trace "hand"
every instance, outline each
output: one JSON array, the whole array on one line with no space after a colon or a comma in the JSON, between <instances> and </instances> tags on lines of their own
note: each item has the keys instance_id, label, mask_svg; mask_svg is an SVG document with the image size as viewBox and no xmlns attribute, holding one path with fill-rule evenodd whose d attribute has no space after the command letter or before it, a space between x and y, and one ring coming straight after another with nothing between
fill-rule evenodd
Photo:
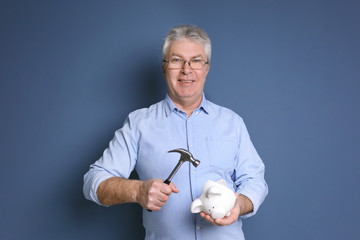
<instances>
[{"instance_id":1,"label":"hand","mask_svg":"<svg viewBox=\"0 0 360 240\"><path fill-rule=\"evenodd\" d=\"M209 222L217 226L225 226L230 225L237 221L240 215L240 202L238 197L239 195L235 192L236 197L236 201L234 206L230 212L230 215L223 218L214 219L209 215L203 212L200 213L201 218L202 217Z\"/></svg>"},{"instance_id":2,"label":"hand","mask_svg":"<svg viewBox=\"0 0 360 240\"><path fill-rule=\"evenodd\" d=\"M163 180L159 179L150 179L146 181L143 181L139 189L138 197L138 203L144 208L150 210L156 211L160 211L162 206L164 206L170 195L174 192L174 193L178 193L179 191L173 183L167 184L163 183Z\"/></svg>"}]
</instances>

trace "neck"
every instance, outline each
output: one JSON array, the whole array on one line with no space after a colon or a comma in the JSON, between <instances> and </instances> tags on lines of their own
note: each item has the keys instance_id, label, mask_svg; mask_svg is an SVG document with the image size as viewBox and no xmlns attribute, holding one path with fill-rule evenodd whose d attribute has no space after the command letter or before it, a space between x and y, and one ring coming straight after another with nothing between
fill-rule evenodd
<instances>
[{"instance_id":1,"label":"neck","mask_svg":"<svg viewBox=\"0 0 360 240\"><path fill-rule=\"evenodd\" d=\"M177 107L186 113L188 117L190 117L194 110L198 108L200 106L203 97L201 95L201 98L200 98L195 101L191 101L181 100L183 101L176 100L170 97L171 99Z\"/></svg>"}]
</instances>

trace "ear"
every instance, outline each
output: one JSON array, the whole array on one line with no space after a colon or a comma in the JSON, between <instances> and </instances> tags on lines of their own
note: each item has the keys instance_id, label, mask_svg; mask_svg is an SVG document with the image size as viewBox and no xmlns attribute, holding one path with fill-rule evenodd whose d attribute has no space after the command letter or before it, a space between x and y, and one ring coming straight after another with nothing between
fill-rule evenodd
<instances>
[{"instance_id":1,"label":"ear","mask_svg":"<svg viewBox=\"0 0 360 240\"><path fill-rule=\"evenodd\" d=\"M210 69L210 65L208 64L207 64L204 70L205 78L205 80L208 74Z\"/></svg>"},{"instance_id":2,"label":"ear","mask_svg":"<svg viewBox=\"0 0 360 240\"><path fill-rule=\"evenodd\" d=\"M163 62L161 66L162 68L163 73L165 76L166 70L164 66L164 64Z\"/></svg>"},{"instance_id":3,"label":"ear","mask_svg":"<svg viewBox=\"0 0 360 240\"><path fill-rule=\"evenodd\" d=\"M222 191L219 187L215 186L213 186L209 188L206 194L207 197L209 198L213 196L220 196L222 192Z\"/></svg>"},{"instance_id":4,"label":"ear","mask_svg":"<svg viewBox=\"0 0 360 240\"><path fill-rule=\"evenodd\" d=\"M200 199L196 199L192 202L191 207L191 212L193 213L197 213L201 212L201 206L203 205Z\"/></svg>"}]
</instances>

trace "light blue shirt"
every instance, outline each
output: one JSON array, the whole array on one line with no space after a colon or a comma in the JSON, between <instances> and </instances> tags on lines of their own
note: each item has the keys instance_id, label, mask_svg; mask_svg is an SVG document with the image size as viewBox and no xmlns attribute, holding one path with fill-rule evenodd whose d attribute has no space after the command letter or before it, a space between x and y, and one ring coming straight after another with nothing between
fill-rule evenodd
<instances>
[{"instance_id":1,"label":"light blue shirt","mask_svg":"<svg viewBox=\"0 0 360 240\"><path fill-rule=\"evenodd\" d=\"M114 137L100 159L90 166L90 170L84 175L84 194L86 198L100 204L96 194L99 184L103 181L114 176L128 178L135 168L141 181L153 178L166 179L180 159L179 153L168 153L168 151L178 148L188 149L200 163L196 168L188 162L184 163L172 180L180 192L172 195L160 211L143 211L143 222L146 232L146 239L150 240L193 239L201 240L206 239L223 240L244 239L242 228L242 219L254 215L268 193L268 188L264 178L264 165L252 143L242 118L232 111L206 100L204 95L200 106L188 118L186 113L177 108L168 96L162 101L147 108L137 110L129 114L122 128L116 131ZM254 211L239 218L237 222L229 226L216 226L209 223L197 214L190 213L190 208L192 201L201 195L204 183L208 180L216 181L224 178L228 187L240 194L247 196L253 203Z\"/></svg>"}]
</instances>

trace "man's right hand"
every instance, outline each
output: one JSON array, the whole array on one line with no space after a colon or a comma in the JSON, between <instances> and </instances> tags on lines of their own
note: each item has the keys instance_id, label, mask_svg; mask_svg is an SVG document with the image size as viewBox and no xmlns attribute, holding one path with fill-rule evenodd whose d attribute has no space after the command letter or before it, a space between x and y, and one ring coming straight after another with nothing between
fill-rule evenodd
<instances>
[{"instance_id":1,"label":"man's right hand","mask_svg":"<svg viewBox=\"0 0 360 240\"><path fill-rule=\"evenodd\" d=\"M163 183L163 180L159 179L148 179L150 180L142 181L141 183L138 192L137 198L137 202L144 208L150 210L156 211L160 211L162 206L164 206L169 197L172 193L178 193L179 191L173 183L167 184Z\"/></svg>"}]
</instances>

